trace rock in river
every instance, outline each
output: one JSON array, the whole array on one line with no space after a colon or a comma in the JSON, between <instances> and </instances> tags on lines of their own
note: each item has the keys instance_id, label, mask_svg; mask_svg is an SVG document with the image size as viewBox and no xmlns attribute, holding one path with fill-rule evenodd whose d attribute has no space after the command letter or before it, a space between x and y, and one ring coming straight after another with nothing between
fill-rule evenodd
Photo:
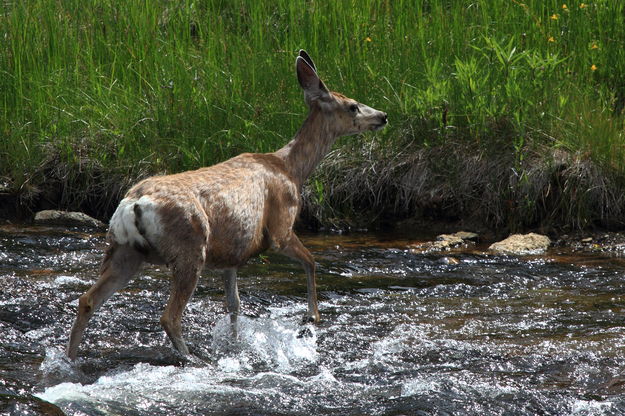
<instances>
[{"instance_id":1,"label":"rock in river","mask_svg":"<svg viewBox=\"0 0 625 416\"><path fill-rule=\"evenodd\" d=\"M448 251L452 249L463 247L474 243L479 238L478 234L461 231L453 234L444 234L438 235L436 240L412 245L409 249L414 253L418 253L420 254L439 251Z\"/></svg>"},{"instance_id":2,"label":"rock in river","mask_svg":"<svg viewBox=\"0 0 625 416\"><path fill-rule=\"evenodd\" d=\"M83 213L79 212L73 212L54 210L44 210L36 213L34 222L39 225L45 225L62 226L75 227L106 228L106 224Z\"/></svg>"},{"instance_id":3,"label":"rock in river","mask_svg":"<svg viewBox=\"0 0 625 416\"><path fill-rule=\"evenodd\" d=\"M546 236L534 233L530 233L528 234L514 234L499 242L492 244L489 249L496 252L504 254L524 255L525 254L536 254L544 252L551 245L551 240Z\"/></svg>"}]
</instances>

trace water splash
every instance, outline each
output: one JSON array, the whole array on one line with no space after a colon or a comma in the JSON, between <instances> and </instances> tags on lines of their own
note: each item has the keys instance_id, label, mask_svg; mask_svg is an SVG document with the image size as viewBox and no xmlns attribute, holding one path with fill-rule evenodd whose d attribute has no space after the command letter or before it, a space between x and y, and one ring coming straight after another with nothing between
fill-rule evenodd
<instances>
[{"instance_id":1,"label":"water splash","mask_svg":"<svg viewBox=\"0 0 625 416\"><path fill-rule=\"evenodd\" d=\"M273 397L278 402L290 399L277 387L332 383L332 375L322 372L317 378L301 379L290 374L295 370L315 363L318 358L315 329L311 327L305 337L299 336L302 327L296 323L294 318L286 318L275 312L269 316L257 318L239 317L238 338L234 341L230 335L230 318L225 317L218 321L213 331L213 343L214 359L202 366L197 366L197 362L191 367L159 366L143 363L136 364L130 370L114 369L99 378L92 384L83 384L76 382L61 382L45 390L37 396L42 399L62 406L78 402L89 408L99 409L111 403L122 403L129 408L144 405L148 396L150 403L176 407L181 398L199 404L207 394L222 396L221 404L231 402L235 396L240 400L256 403ZM45 376L59 381L79 378L80 374L73 363L69 362L61 350L49 348L40 369ZM258 372L259 367L268 371ZM190 393L198 393L195 397Z\"/></svg>"},{"instance_id":2,"label":"water splash","mask_svg":"<svg viewBox=\"0 0 625 416\"><path fill-rule=\"evenodd\" d=\"M80 379L81 375L77 368L75 363L71 362L67 357L62 349L57 347L48 347L45 352L45 357L41 364L40 368L43 378L47 384L53 384L69 380L74 381Z\"/></svg>"},{"instance_id":3,"label":"water splash","mask_svg":"<svg viewBox=\"0 0 625 416\"><path fill-rule=\"evenodd\" d=\"M218 362L223 370L229 371L250 370L254 368L270 368L282 373L286 373L296 370L302 366L316 362L318 358L316 347L316 331L312 325L306 327L306 336L302 336L302 328L300 324L296 323L295 318L286 319L278 314L275 309L271 316L253 319L241 315L238 320L238 336L235 342L232 338L230 317L226 316L217 322L213 331L213 339L212 348L214 356L221 357Z\"/></svg>"}]
</instances>

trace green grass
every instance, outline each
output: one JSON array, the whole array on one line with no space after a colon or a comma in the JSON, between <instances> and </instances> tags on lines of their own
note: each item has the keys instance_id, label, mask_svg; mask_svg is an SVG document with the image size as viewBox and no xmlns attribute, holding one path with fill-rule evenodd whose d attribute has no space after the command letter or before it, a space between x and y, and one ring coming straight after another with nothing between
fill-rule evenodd
<instances>
[{"instance_id":1,"label":"green grass","mask_svg":"<svg viewBox=\"0 0 625 416\"><path fill-rule=\"evenodd\" d=\"M372 142L387 154L413 149L431 149L454 142L485 155L505 154L510 160L510 169L522 168L532 154L558 149L588 160L616 178L625 174L624 117L625 89L625 3L619 1L563 2L549 0L417 1L387 0L333 1L276 0L190 1L36 0L8 1L0 5L0 179L11 191L37 201L53 181L60 189L56 198L66 208L76 208L106 192L112 202L131 180L154 173L178 171L211 164L245 151L271 152L287 142L303 120L306 110L294 73L294 59L299 48L305 48L316 61L320 74L329 87L389 113L390 127L373 137L343 139L338 145L356 149L361 141ZM323 197L324 185L319 179L313 183L317 199L330 204L332 197ZM98 212L110 212L110 204L104 204Z\"/></svg>"}]
</instances>

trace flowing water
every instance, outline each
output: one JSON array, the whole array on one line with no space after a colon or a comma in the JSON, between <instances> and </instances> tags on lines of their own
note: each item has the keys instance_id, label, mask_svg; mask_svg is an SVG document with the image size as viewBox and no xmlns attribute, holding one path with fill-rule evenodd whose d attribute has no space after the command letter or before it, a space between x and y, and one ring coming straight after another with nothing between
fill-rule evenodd
<instances>
[{"instance_id":1,"label":"flowing water","mask_svg":"<svg viewBox=\"0 0 625 416\"><path fill-rule=\"evenodd\" d=\"M481 246L444 254L418 254L406 248L416 239L367 234L303 236L303 240L317 259L321 325L301 324L305 311L305 277L300 267L277 255L260 256L240 271L242 309L237 340L232 338L228 319L224 317L220 274L206 271L182 321L193 358L186 361L173 351L158 322L168 291L168 270L148 266L122 291L111 298L90 322L76 362L68 362L62 353L77 306L77 299L94 281L104 242L103 236L73 231L5 226L0 231L0 413L20 415L555 415L625 415L625 261L617 254L578 254L561 247L540 256L521 257L489 255Z\"/></svg>"}]
</instances>

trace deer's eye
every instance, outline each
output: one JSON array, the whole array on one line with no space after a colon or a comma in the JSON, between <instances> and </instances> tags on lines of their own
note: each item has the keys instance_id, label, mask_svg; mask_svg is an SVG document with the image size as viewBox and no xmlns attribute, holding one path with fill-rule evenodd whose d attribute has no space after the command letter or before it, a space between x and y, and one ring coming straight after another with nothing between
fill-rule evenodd
<instances>
[{"instance_id":1,"label":"deer's eye","mask_svg":"<svg viewBox=\"0 0 625 416\"><path fill-rule=\"evenodd\" d=\"M353 113L359 112L358 111L358 105L356 104L351 104L349 107L349 111Z\"/></svg>"}]
</instances>

